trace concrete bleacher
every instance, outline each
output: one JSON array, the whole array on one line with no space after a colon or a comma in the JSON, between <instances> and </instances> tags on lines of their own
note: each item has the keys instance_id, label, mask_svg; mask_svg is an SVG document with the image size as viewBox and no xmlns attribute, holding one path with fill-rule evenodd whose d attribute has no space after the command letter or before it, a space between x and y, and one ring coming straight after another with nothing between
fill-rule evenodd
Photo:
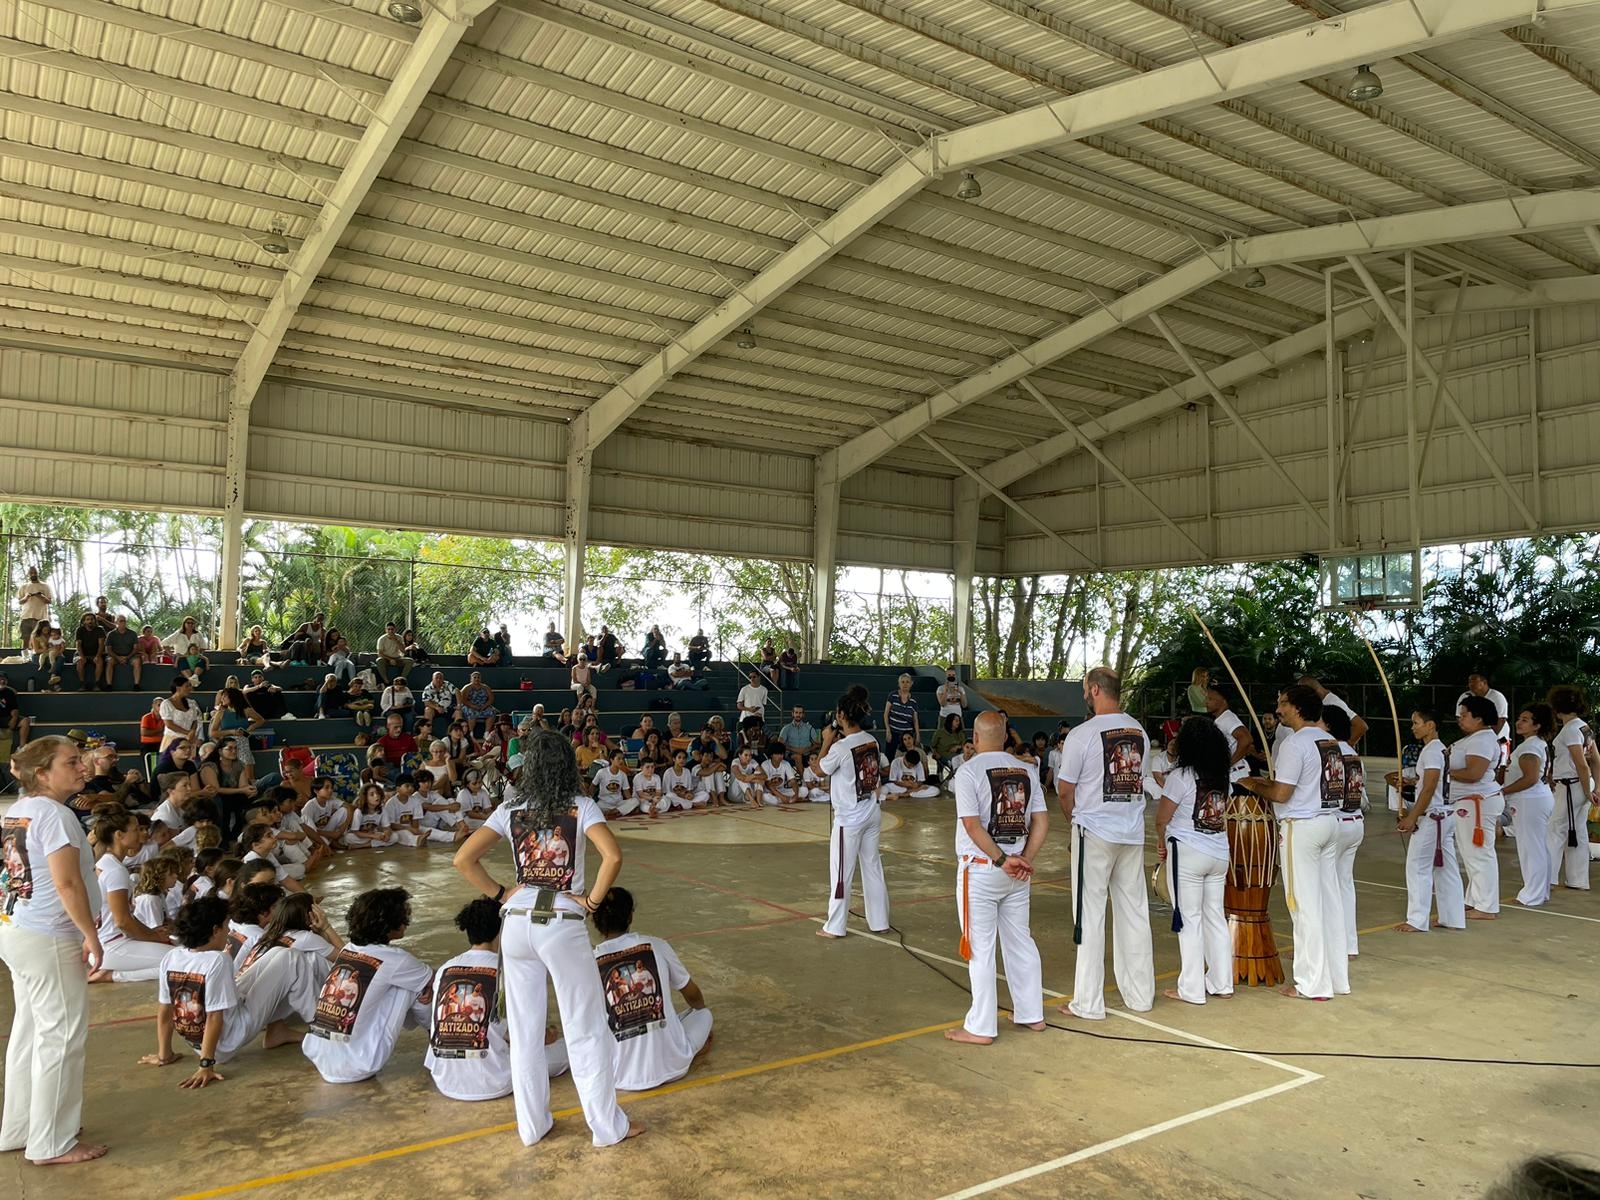
<instances>
[{"instance_id":1,"label":"concrete bleacher","mask_svg":"<svg viewBox=\"0 0 1600 1200\"><path fill-rule=\"evenodd\" d=\"M60 668L61 692L44 691L49 672L39 672L29 663L0 663L0 671L19 694L23 713L32 719L34 734L64 734L70 729L84 729L128 747L139 745L139 722L155 698L167 696L176 669L152 664L142 672L142 690L134 691L129 667L117 670L112 691L82 690L69 656ZM730 729L737 725L736 698L749 666L716 661L705 668L706 690L632 690L619 687L621 671L596 675L599 726L610 736L627 736L638 726L640 717L649 712L663 729L670 713L650 708L652 701L668 697L688 733L698 732L714 714L722 716ZM508 668L472 668L462 656L439 655L432 663L413 667L406 679L418 698L436 669L459 688L476 669L494 691L498 711L524 712L541 703L552 718L574 702L568 669L538 657ZM784 693L769 685L768 728L774 734L788 720L791 705L802 704L815 725L849 685L861 682L872 696L875 723L881 723L882 705L896 690L901 668L819 664L801 666L799 686ZM326 671L312 666L288 666L266 673L269 680L282 689L292 720L273 720L274 745L308 745L314 748L349 747L359 729L352 718L315 719L315 691ZM251 669L230 652L216 651L207 655L210 665L194 698L209 713L217 691L231 674L248 683ZM916 675L912 691L919 704L924 740L930 741L937 722L936 680ZM443 725L436 722L434 733L443 735ZM30 693L30 680L39 690Z\"/></svg>"}]
</instances>

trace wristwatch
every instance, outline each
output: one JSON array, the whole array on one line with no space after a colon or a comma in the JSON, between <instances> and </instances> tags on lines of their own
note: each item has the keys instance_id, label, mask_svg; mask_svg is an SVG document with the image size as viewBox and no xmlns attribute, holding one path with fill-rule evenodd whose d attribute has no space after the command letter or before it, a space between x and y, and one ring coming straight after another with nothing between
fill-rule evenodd
<instances>
[{"instance_id":1,"label":"wristwatch","mask_svg":"<svg viewBox=\"0 0 1600 1200\"><path fill-rule=\"evenodd\" d=\"M997 868L1002 868L1012 855L1002 849L998 859L992 864Z\"/></svg>"},{"instance_id":2,"label":"wristwatch","mask_svg":"<svg viewBox=\"0 0 1600 1200\"><path fill-rule=\"evenodd\" d=\"M199 1066L203 1069L213 1069L218 1061L214 1058L206 1058L202 1057L199 1061Z\"/></svg>"}]
</instances>

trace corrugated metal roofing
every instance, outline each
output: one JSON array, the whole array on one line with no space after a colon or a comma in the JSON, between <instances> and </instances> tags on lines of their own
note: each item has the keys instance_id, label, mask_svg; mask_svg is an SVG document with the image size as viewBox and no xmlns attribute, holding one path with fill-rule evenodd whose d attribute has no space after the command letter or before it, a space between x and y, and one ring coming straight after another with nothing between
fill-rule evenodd
<instances>
[{"instance_id":1,"label":"corrugated metal roofing","mask_svg":"<svg viewBox=\"0 0 1600 1200\"><path fill-rule=\"evenodd\" d=\"M487 13L458 48L292 325L279 365L404 391L408 377L462 401L524 393L556 414L574 412L707 313L900 158L921 137L1311 21L1325 0L1195 0L1181 10L1129 0L767 0L508 0ZM792 430L811 453L841 441L1181 262L1222 235L1277 230L1571 184L1600 176L1600 142L1592 117L1600 68L1600 16L1571 12L1514 35L1493 34L1380 66L1386 95L1372 106L1343 103L1338 80L1315 80L984 168L981 202L954 201L955 178L936 183L754 318L757 350L723 346L693 365L637 415L652 429L726 429L730 439ZM229 359L279 285L288 259L262 243L299 244L415 33L384 18L378 0L58 0L0 7L0 323L50 346L69 333L97 352L168 353L211 367ZM1219 363L1320 318L1320 280L1274 269L1262 294L1214 285L1168 313L1201 362ZM1156 391L1188 372L1145 325L1112 334L1038 374L1047 393L1087 413ZM1575 234L1478 242L1467 257L1429 253L1429 270L1465 263L1483 280L1573 275L1594 266L1594 247ZM1057 432L1032 400L991 397L932 429L976 466L1015 449L1019 430Z\"/></svg>"}]
</instances>

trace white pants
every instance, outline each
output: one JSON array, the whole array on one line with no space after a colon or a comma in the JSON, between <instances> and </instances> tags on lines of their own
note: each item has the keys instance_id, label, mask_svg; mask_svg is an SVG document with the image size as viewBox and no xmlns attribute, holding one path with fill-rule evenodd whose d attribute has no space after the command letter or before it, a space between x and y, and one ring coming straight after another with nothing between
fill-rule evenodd
<instances>
[{"instance_id":1,"label":"white pants","mask_svg":"<svg viewBox=\"0 0 1600 1200\"><path fill-rule=\"evenodd\" d=\"M340 808L325 818L323 826L313 826L323 837L333 842L343 834L349 822L349 810L345 808Z\"/></svg>"},{"instance_id":2,"label":"white pants","mask_svg":"<svg viewBox=\"0 0 1600 1200\"><path fill-rule=\"evenodd\" d=\"M728 798L734 802L747 804L762 799L766 796L764 785L759 783L747 784L729 775Z\"/></svg>"},{"instance_id":3,"label":"white pants","mask_svg":"<svg viewBox=\"0 0 1600 1200\"><path fill-rule=\"evenodd\" d=\"M1168 866L1164 874L1169 899L1182 921L1177 934L1180 953L1180 967L1177 986L1179 997L1188 1003L1203 1004L1207 995L1232 995L1234 988L1233 948L1223 901L1229 862L1168 838Z\"/></svg>"},{"instance_id":4,"label":"white pants","mask_svg":"<svg viewBox=\"0 0 1600 1200\"><path fill-rule=\"evenodd\" d=\"M1150 1011L1154 997L1153 947L1148 912L1148 897L1143 871L1143 846L1107 842L1076 825L1072 830L1072 892L1075 922L1082 934L1076 953L1074 992L1069 1008L1074 1015L1091 1020L1105 1019L1105 912L1109 898L1113 916L1113 972L1124 1006L1136 1012Z\"/></svg>"},{"instance_id":5,"label":"white pants","mask_svg":"<svg viewBox=\"0 0 1600 1200\"><path fill-rule=\"evenodd\" d=\"M374 848L373 849L388 847L397 843L396 834L390 833L381 838L369 839L346 834L340 838L340 845L348 849Z\"/></svg>"},{"instance_id":6,"label":"white pants","mask_svg":"<svg viewBox=\"0 0 1600 1200\"><path fill-rule=\"evenodd\" d=\"M829 896L827 917L823 929L837 936L845 936L853 876L859 859L867 926L874 932L883 932L889 927L889 901L879 848L882 812L874 806L867 820L862 824L847 828L834 821L829 841Z\"/></svg>"},{"instance_id":7,"label":"white pants","mask_svg":"<svg viewBox=\"0 0 1600 1200\"><path fill-rule=\"evenodd\" d=\"M1514 839L1522 885L1516 899L1524 906L1541 906L1548 901L1553 883L1553 855L1549 830L1553 822L1555 800L1550 788L1539 784L1512 795ZM1565 849L1565 811L1562 815L1562 849ZM1579 848L1586 852L1588 846L1584 845ZM1583 841L1587 841L1586 830Z\"/></svg>"},{"instance_id":8,"label":"white pants","mask_svg":"<svg viewBox=\"0 0 1600 1200\"><path fill-rule=\"evenodd\" d=\"M803 784L800 789L800 799L814 803L827 803L831 801L830 787L826 785L809 785Z\"/></svg>"},{"instance_id":9,"label":"white pants","mask_svg":"<svg viewBox=\"0 0 1600 1200\"><path fill-rule=\"evenodd\" d=\"M424 827L418 832L414 833L406 829L397 829L392 832L393 843L410 847L417 847L429 842L454 843L455 837L453 831L442 829L429 829ZM303 868L301 876L303 879Z\"/></svg>"},{"instance_id":10,"label":"white pants","mask_svg":"<svg viewBox=\"0 0 1600 1200\"><path fill-rule=\"evenodd\" d=\"M709 798L713 796L720 797L726 795L728 788L728 775L724 772L716 772L710 775L698 777L699 793Z\"/></svg>"},{"instance_id":11,"label":"white pants","mask_svg":"<svg viewBox=\"0 0 1600 1200\"><path fill-rule=\"evenodd\" d=\"M1588 804L1584 801L1581 786L1576 780L1554 782L1555 798L1548 828L1548 842L1551 866L1551 884L1555 886L1564 876L1566 886L1571 889L1588 890L1590 866L1587 820ZM1569 831L1576 840L1576 846L1569 846Z\"/></svg>"},{"instance_id":12,"label":"white pants","mask_svg":"<svg viewBox=\"0 0 1600 1200\"><path fill-rule=\"evenodd\" d=\"M686 810L707 804L709 800L708 793L703 789L698 789L693 792L690 797L686 798L676 793L666 793L668 807Z\"/></svg>"},{"instance_id":13,"label":"white pants","mask_svg":"<svg viewBox=\"0 0 1600 1200\"><path fill-rule=\"evenodd\" d=\"M6 1054L3 1121L0 1125L0 1151L23 1149L26 1159L36 1162L60 1156L76 1146L81 1122L87 1029L87 974L81 953L81 939L51 937L0 922L0 957L11 972L15 1012Z\"/></svg>"},{"instance_id":14,"label":"white pants","mask_svg":"<svg viewBox=\"0 0 1600 1200\"><path fill-rule=\"evenodd\" d=\"M1280 835L1285 889L1293 922L1293 972L1295 988L1302 996L1321 999L1348 992L1348 965L1342 901L1337 876L1337 821L1330 816L1280 821Z\"/></svg>"},{"instance_id":15,"label":"white pants","mask_svg":"<svg viewBox=\"0 0 1600 1200\"><path fill-rule=\"evenodd\" d=\"M796 789L792 785L771 787L763 791L762 796L763 803L772 806L777 806L795 801L797 797Z\"/></svg>"},{"instance_id":16,"label":"white pants","mask_svg":"<svg viewBox=\"0 0 1600 1200\"><path fill-rule=\"evenodd\" d=\"M1481 821L1477 805L1470 801L1457 800L1456 805L1457 818L1456 827L1458 857L1466 875L1466 902L1467 908L1486 913L1499 913L1499 870L1495 847L1495 839L1503 806L1503 798L1496 796L1481 802ZM1474 832L1479 827L1482 831L1483 846L1473 845Z\"/></svg>"},{"instance_id":17,"label":"white pants","mask_svg":"<svg viewBox=\"0 0 1600 1200\"><path fill-rule=\"evenodd\" d=\"M284 843L280 842L275 852L283 865L296 866L302 866L300 878L304 878L303 864L307 862L310 856L310 852L303 843Z\"/></svg>"},{"instance_id":18,"label":"white pants","mask_svg":"<svg viewBox=\"0 0 1600 1200\"><path fill-rule=\"evenodd\" d=\"M1013 1009L1013 1022L1029 1026L1043 1021L1041 957L1030 931L1031 884L1010 878L1004 871L990 865L962 862L957 873L957 915L970 952L969 977L972 1002L962 1025L967 1032L979 1037L997 1036L997 1003L996 942L998 933Z\"/></svg>"},{"instance_id":19,"label":"white pants","mask_svg":"<svg viewBox=\"0 0 1600 1200\"><path fill-rule=\"evenodd\" d=\"M461 813L442 812L444 813L424 813L421 823L424 828L431 830L449 830L453 837L456 829L463 819Z\"/></svg>"},{"instance_id":20,"label":"white pants","mask_svg":"<svg viewBox=\"0 0 1600 1200\"><path fill-rule=\"evenodd\" d=\"M1406 850L1407 924L1419 932L1430 931L1430 911L1436 899L1440 924L1445 928L1460 929L1465 927L1463 888L1458 866L1455 827L1457 820L1454 808L1435 812L1426 812L1420 816L1417 831L1409 836Z\"/></svg>"},{"instance_id":21,"label":"white pants","mask_svg":"<svg viewBox=\"0 0 1600 1200\"><path fill-rule=\"evenodd\" d=\"M889 783L884 785L884 790L887 795L894 796L903 796L913 799L924 799L938 797L939 789L932 784L910 785Z\"/></svg>"},{"instance_id":22,"label":"white pants","mask_svg":"<svg viewBox=\"0 0 1600 1200\"><path fill-rule=\"evenodd\" d=\"M688 1039L692 1057L698 1055L704 1048L709 1039L713 1029L713 1019L709 1008L687 1010L679 1015L680 1023Z\"/></svg>"},{"instance_id":23,"label":"white pants","mask_svg":"<svg viewBox=\"0 0 1600 1200\"><path fill-rule=\"evenodd\" d=\"M597 801L598 806L605 815L628 816L640 810L640 803L631 795L624 797L619 797L608 795L602 795Z\"/></svg>"},{"instance_id":24,"label":"white pants","mask_svg":"<svg viewBox=\"0 0 1600 1200\"><path fill-rule=\"evenodd\" d=\"M595 1146L608 1146L623 1140L631 1125L617 1102L614 1069L615 1043L606 1021L604 1000L592 951L583 920L561 920L537 925L527 917L507 914L501 939L515 1107L519 1137L531 1147L548 1133L553 1123L549 1101L549 1072L545 1043L548 985L553 982L574 1083Z\"/></svg>"},{"instance_id":25,"label":"white pants","mask_svg":"<svg viewBox=\"0 0 1600 1200\"><path fill-rule=\"evenodd\" d=\"M159 965L173 947L169 944L138 940L124 936L108 944L103 944L102 968L111 971L113 983L154 982L159 976Z\"/></svg>"},{"instance_id":26,"label":"white pants","mask_svg":"<svg viewBox=\"0 0 1600 1200\"><path fill-rule=\"evenodd\" d=\"M1359 955L1356 912L1356 893L1353 873L1357 852L1364 839L1366 822L1362 816L1339 815L1335 817L1336 831L1336 867L1348 956Z\"/></svg>"}]
</instances>

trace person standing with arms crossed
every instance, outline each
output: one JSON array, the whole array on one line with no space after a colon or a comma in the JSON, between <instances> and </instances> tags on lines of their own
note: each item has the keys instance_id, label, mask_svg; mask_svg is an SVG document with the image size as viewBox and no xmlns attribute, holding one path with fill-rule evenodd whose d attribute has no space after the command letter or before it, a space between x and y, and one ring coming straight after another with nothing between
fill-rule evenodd
<instances>
[{"instance_id":1,"label":"person standing with arms crossed","mask_svg":"<svg viewBox=\"0 0 1600 1200\"><path fill-rule=\"evenodd\" d=\"M864 730L870 703L865 687L854 684L837 702L835 719L823 730L820 770L828 779L833 816L830 840L830 888L827 918L817 937L835 939L845 937L852 878L859 860L861 868L866 921L871 932L885 933L889 925L889 903L879 847L881 824L880 794L881 768L877 738Z\"/></svg>"},{"instance_id":2,"label":"person standing with arms crossed","mask_svg":"<svg viewBox=\"0 0 1600 1200\"><path fill-rule=\"evenodd\" d=\"M1073 999L1060 1011L1087 1020L1105 1019L1104 982L1105 909L1109 898L1114 922L1113 970L1124 1006L1135 1012L1150 1011L1154 997L1153 951L1143 864L1145 793L1143 787L1143 765L1149 753L1149 738L1138 721L1120 710L1120 677L1107 666L1092 668L1083 680L1085 702L1093 716L1072 730L1064 743L1056 787L1062 813L1073 828L1072 875L1076 961Z\"/></svg>"},{"instance_id":3,"label":"person standing with arms crossed","mask_svg":"<svg viewBox=\"0 0 1600 1200\"><path fill-rule=\"evenodd\" d=\"M53 594L49 585L41 581L37 567L29 567L27 580L20 588L18 594L20 617L20 646L27 648L36 628L41 622L48 624L49 609L53 601Z\"/></svg>"},{"instance_id":4,"label":"person standing with arms crossed","mask_svg":"<svg viewBox=\"0 0 1600 1200\"><path fill-rule=\"evenodd\" d=\"M1046 840L1049 816L1037 775L1004 749L1005 721L997 712L985 712L977 717L974 727L975 753L956 774L953 783L957 811L956 852L958 860L957 901L962 934L959 952L968 960L972 1003L961 1027L944 1031L948 1041L987 1046L997 1037L995 949L998 931L1016 1024L1039 1032L1044 1029L1041 958L1030 931L1031 880L1034 858Z\"/></svg>"},{"instance_id":5,"label":"person standing with arms crossed","mask_svg":"<svg viewBox=\"0 0 1600 1200\"><path fill-rule=\"evenodd\" d=\"M501 945L512 1063L512 1083L519 1137L527 1147L538 1143L552 1128L545 1040L548 983L554 984L573 1079L595 1146L611 1146L645 1131L631 1124L616 1100L614 1041L607 1025L604 999L585 926L619 875L623 854L595 802L582 794L571 742L554 731L534 730L523 741L520 773L505 802L459 847L453 865L474 888L505 908ZM502 838L510 843L517 875L513 884L500 885L480 862ZM593 885L585 888L584 839L593 844L602 860Z\"/></svg>"}]
</instances>

